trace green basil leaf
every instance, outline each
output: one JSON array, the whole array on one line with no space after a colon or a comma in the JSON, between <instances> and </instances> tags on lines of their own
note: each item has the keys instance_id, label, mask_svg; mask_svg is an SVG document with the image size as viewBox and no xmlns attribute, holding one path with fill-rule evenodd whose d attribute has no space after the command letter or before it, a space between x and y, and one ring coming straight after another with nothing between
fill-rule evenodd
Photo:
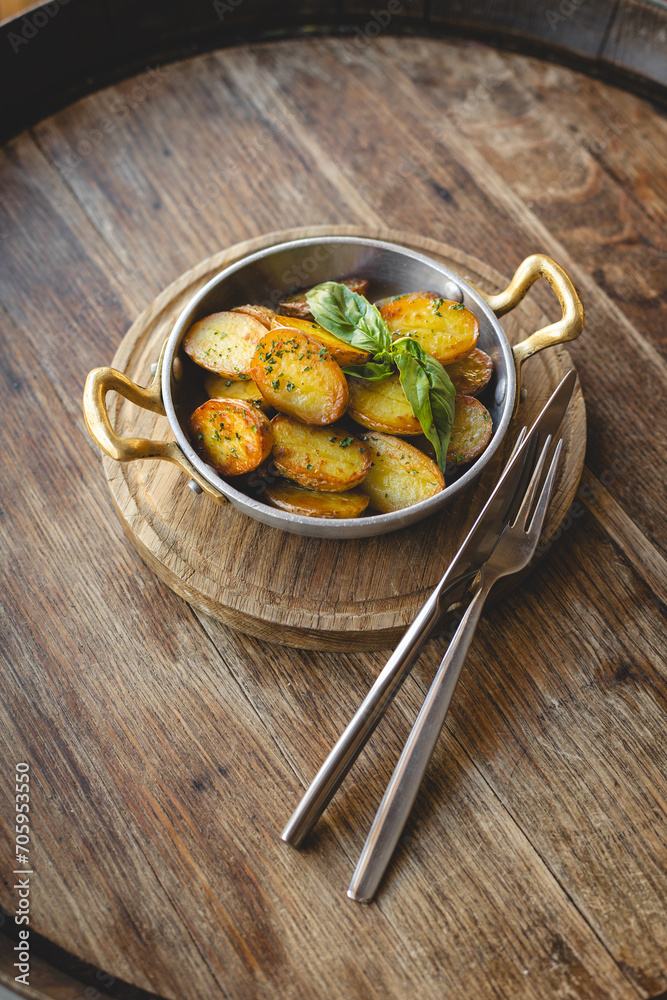
<instances>
[{"instance_id":1,"label":"green basil leaf","mask_svg":"<svg viewBox=\"0 0 667 1000\"><path fill-rule=\"evenodd\" d=\"M325 282L306 292L306 298L316 321L332 334L345 342L373 354L373 360L363 365L343 368L345 374L371 381L382 381L392 374L395 365L398 369L402 388L426 436L435 448L438 466L444 472L454 413L455 389L443 366L434 358L426 353L417 341L409 337L402 337L392 343L391 335L377 308L346 286L336 282Z\"/></svg>"},{"instance_id":2,"label":"green basil leaf","mask_svg":"<svg viewBox=\"0 0 667 1000\"><path fill-rule=\"evenodd\" d=\"M363 365L355 366L343 367L342 370L345 374L371 381L381 381L392 375L395 369L392 363L381 362L381 363L370 362Z\"/></svg>"},{"instance_id":3,"label":"green basil leaf","mask_svg":"<svg viewBox=\"0 0 667 1000\"><path fill-rule=\"evenodd\" d=\"M424 362L426 371L430 384L430 400L433 423L431 430L424 432L435 448L440 469L444 474L448 447L450 441L455 409L455 398L456 392L449 376L443 366L434 358L427 354ZM436 436L439 440L439 445L435 441Z\"/></svg>"},{"instance_id":4,"label":"green basil leaf","mask_svg":"<svg viewBox=\"0 0 667 1000\"><path fill-rule=\"evenodd\" d=\"M419 344L410 338L401 338L394 346L401 385L414 413L421 425L425 435L435 448L437 463L441 471L445 471L447 449L449 444L454 414L455 389L443 366L433 357L425 353Z\"/></svg>"},{"instance_id":5,"label":"green basil leaf","mask_svg":"<svg viewBox=\"0 0 667 1000\"><path fill-rule=\"evenodd\" d=\"M307 301L315 319L319 324L335 336L347 343L375 354L391 350L391 336L377 308L360 295L339 282L324 282L309 290L306 294Z\"/></svg>"},{"instance_id":6,"label":"green basil leaf","mask_svg":"<svg viewBox=\"0 0 667 1000\"><path fill-rule=\"evenodd\" d=\"M392 345L392 354L394 358L401 353L407 353L421 362L425 361L427 354L418 342L413 337L405 336L394 341Z\"/></svg>"}]
</instances>

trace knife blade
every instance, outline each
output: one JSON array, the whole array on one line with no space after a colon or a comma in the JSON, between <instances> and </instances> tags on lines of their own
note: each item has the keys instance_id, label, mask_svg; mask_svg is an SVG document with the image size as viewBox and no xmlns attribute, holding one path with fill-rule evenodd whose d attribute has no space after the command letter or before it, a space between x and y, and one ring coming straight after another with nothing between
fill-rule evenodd
<instances>
[{"instance_id":1,"label":"knife blade","mask_svg":"<svg viewBox=\"0 0 667 1000\"><path fill-rule=\"evenodd\" d=\"M515 498L522 495L519 489L530 474L535 455L540 453L548 436L554 438L567 409L576 381L576 374L572 369L564 377L511 457L503 473L468 535L443 576L406 632L350 722L321 767L281 834L281 839L295 847L300 846L330 801L421 653L425 644L434 633L445 611L445 597L463 583L472 580L491 553L506 522L511 514Z\"/></svg>"},{"instance_id":2,"label":"knife blade","mask_svg":"<svg viewBox=\"0 0 667 1000\"><path fill-rule=\"evenodd\" d=\"M469 533L427 602L436 597L439 610L444 597L467 577L474 575L490 555L505 524L512 515L516 497L522 497L520 486L527 484L535 455L540 454L548 437L554 438L569 404L576 381L576 373L572 369L564 377L543 408L523 440L515 449L499 480Z\"/></svg>"}]
</instances>

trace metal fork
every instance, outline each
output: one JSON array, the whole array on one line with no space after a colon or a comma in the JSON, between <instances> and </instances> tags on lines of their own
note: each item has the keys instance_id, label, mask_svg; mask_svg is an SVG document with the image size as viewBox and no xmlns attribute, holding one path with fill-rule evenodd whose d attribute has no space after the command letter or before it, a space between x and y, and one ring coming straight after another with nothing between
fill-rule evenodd
<instances>
[{"instance_id":1,"label":"metal fork","mask_svg":"<svg viewBox=\"0 0 667 1000\"><path fill-rule=\"evenodd\" d=\"M563 441L558 444L531 518L531 511L537 494L551 439L547 439L514 521L507 525L489 558L480 570L477 588L441 663L391 778L362 851L348 890L348 897L360 902L371 902L392 856L412 808L444 722L467 653L489 591L497 580L524 569L533 557L540 536L552 491Z\"/></svg>"}]
</instances>

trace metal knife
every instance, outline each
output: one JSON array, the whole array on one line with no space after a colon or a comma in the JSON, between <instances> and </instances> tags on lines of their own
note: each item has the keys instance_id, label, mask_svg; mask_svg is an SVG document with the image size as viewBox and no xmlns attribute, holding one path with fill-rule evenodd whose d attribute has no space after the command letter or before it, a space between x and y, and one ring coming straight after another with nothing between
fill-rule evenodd
<instances>
[{"instance_id":1,"label":"metal knife","mask_svg":"<svg viewBox=\"0 0 667 1000\"><path fill-rule=\"evenodd\" d=\"M328 804L401 686L449 606L445 599L457 586L472 580L491 553L506 522L511 515L515 498L522 495L519 489L530 474L534 457L541 452L548 436L554 437L569 404L576 380L576 374L572 369L562 380L513 454L493 492L449 567L403 637L345 730L325 761L281 834L283 840L295 847L300 846Z\"/></svg>"}]
</instances>

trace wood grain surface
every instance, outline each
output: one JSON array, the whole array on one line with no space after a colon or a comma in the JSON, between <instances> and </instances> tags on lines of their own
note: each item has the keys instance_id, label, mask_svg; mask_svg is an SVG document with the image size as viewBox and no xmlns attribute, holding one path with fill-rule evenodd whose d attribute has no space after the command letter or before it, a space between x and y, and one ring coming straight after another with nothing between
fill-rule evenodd
<instances>
[{"instance_id":1,"label":"wood grain surface","mask_svg":"<svg viewBox=\"0 0 667 1000\"><path fill-rule=\"evenodd\" d=\"M173 465L150 462L122 463L104 458L105 473L127 537L161 579L198 609L247 634L300 648L349 650L379 648L396 643L446 569L481 510L510 453L521 427L531 424L572 363L565 349L543 351L526 366L522 383L526 397L510 427L504 445L480 480L443 512L409 529L369 539L343 541L313 539L282 533L253 521L230 505L223 508L205 498L197 504L181 472ZM132 325L111 363L139 384L149 383L151 368L182 309L207 281L232 263L260 249L292 239L341 235L376 238L406 246L436 258L486 291L502 290L509 281L473 258L431 240L391 230L340 226L293 229L240 243L212 257L178 278ZM567 516L581 478L586 440L585 409L581 388L577 386L559 435L563 442L562 459L540 548L545 546ZM138 408L119 396L109 413L117 433L125 438L174 439L164 417ZM525 339L548 321L525 299L503 322L511 344ZM494 590L496 600L504 588Z\"/></svg>"},{"instance_id":2,"label":"wood grain surface","mask_svg":"<svg viewBox=\"0 0 667 1000\"><path fill-rule=\"evenodd\" d=\"M245 42L318 35L345 35L359 53L381 33L402 36L418 33L441 39L460 35L574 67L660 102L663 107L667 104L667 62L664 57L667 10L663 0L482 0L390 0L378 10L369 0L251 0L198 0L187 4L179 0L47 0L32 5L25 0L0 0L0 89L12 97L0 103L0 143L88 93L140 72L133 88L135 96L152 87L156 71L167 62Z\"/></svg>"},{"instance_id":3,"label":"wood grain surface","mask_svg":"<svg viewBox=\"0 0 667 1000\"><path fill-rule=\"evenodd\" d=\"M159 83L130 109L133 80L86 98L11 141L0 154L0 390L3 403L0 539L3 565L0 726L3 932L11 932L16 896L7 860L13 853L13 764L31 763L33 878L31 929L118 984L93 986L100 995L122 996L122 983L167 998L342 1000L473 997L477 1000L622 1000L657 997L667 991L665 568L665 247L667 125L654 106L575 72L463 42L378 37L359 48L345 39L304 39L230 49L165 67ZM437 751L377 903L364 909L346 898L345 889L378 802L447 640L434 640L303 851L296 853L278 840L282 824L382 665L386 654L297 650L241 635L192 608L156 579L124 537L79 405L86 372L111 358L134 319L178 274L235 243L281 228L343 223L408 230L453 246L507 275L529 252L545 251L569 270L588 308L586 333L570 346L586 399L589 436L586 471L575 502L537 573L482 620ZM71 964L74 983L24 995L83 997L85 984ZM534 286L535 308L557 318L550 291ZM0 982L13 983L3 959Z\"/></svg>"}]
</instances>

